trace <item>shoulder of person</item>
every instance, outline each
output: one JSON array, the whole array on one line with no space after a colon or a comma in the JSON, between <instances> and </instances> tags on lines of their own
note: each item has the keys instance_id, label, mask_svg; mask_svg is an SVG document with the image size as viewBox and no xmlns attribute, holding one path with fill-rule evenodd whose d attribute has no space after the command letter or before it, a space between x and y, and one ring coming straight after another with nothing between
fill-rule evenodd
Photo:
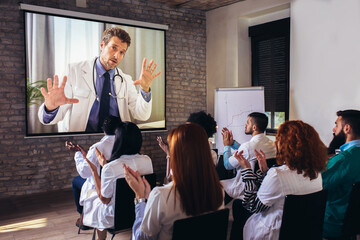
<instances>
[{"instance_id":1,"label":"shoulder of person","mask_svg":"<svg viewBox=\"0 0 360 240\"><path fill-rule=\"evenodd\" d=\"M124 155L120 157L124 157L126 159L143 160L146 161L151 161L151 158L149 156L140 154L136 154L132 155Z\"/></svg>"},{"instance_id":2,"label":"shoulder of person","mask_svg":"<svg viewBox=\"0 0 360 240\"><path fill-rule=\"evenodd\" d=\"M286 173L290 171L291 171L288 166L284 165L279 166L273 167L268 170L267 175L274 176L282 173Z\"/></svg>"},{"instance_id":3,"label":"shoulder of person","mask_svg":"<svg viewBox=\"0 0 360 240\"><path fill-rule=\"evenodd\" d=\"M152 190L149 197L149 199L151 195L153 198L157 198L167 200L168 196L170 192L170 191L175 192L175 189L172 189L173 183L174 182L171 182L163 186L158 186L152 189Z\"/></svg>"},{"instance_id":4,"label":"shoulder of person","mask_svg":"<svg viewBox=\"0 0 360 240\"><path fill-rule=\"evenodd\" d=\"M347 158L350 158L354 153L354 151L357 151L356 149L354 150L354 147L352 147L348 149L332 156L329 160L327 166L327 168L330 168L336 164L339 163L345 162ZM360 148L358 149L359 151L360 149Z\"/></svg>"},{"instance_id":5,"label":"shoulder of person","mask_svg":"<svg viewBox=\"0 0 360 240\"><path fill-rule=\"evenodd\" d=\"M84 67L92 69L95 62L96 57L91 59L84 60L77 62L69 63L69 67L72 68L82 68Z\"/></svg>"}]
</instances>

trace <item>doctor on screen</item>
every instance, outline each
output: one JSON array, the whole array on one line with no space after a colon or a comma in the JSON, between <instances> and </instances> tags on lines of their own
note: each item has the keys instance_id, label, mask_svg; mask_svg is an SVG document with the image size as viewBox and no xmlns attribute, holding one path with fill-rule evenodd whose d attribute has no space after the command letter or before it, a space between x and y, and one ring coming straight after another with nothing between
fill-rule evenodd
<instances>
[{"instance_id":1,"label":"doctor on screen","mask_svg":"<svg viewBox=\"0 0 360 240\"><path fill-rule=\"evenodd\" d=\"M129 34L125 31L117 27L112 27L104 31L100 45L101 52L99 57L89 60L69 65L69 69L68 74L59 85L59 79L57 75L54 76L54 83L51 78L47 79L47 84L48 92L42 87L41 92L44 97L45 101L40 107L38 113L39 120L43 124L56 124L62 120L62 128L58 128L60 132L77 132L81 131L92 132L100 132L105 118L110 115L119 116L122 121L131 121L130 114L133 118L144 121L150 117L152 106L150 86L154 78L158 76L160 72L154 73L157 65L152 59L146 67L146 57L143 61L141 74L139 79L135 81L128 75L123 73L120 69L116 67L124 57L131 41ZM138 93L134 85L140 85L140 93Z\"/></svg>"}]
</instances>

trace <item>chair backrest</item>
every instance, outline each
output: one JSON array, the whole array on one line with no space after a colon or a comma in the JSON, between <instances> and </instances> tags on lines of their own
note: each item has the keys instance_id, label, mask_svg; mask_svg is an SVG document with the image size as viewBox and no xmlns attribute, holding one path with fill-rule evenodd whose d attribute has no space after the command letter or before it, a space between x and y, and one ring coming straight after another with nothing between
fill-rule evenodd
<instances>
[{"instance_id":1,"label":"chair backrest","mask_svg":"<svg viewBox=\"0 0 360 240\"><path fill-rule=\"evenodd\" d=\"M236 171L231 170L227 170L224 165L223 156L224 155L220 155L219 158L218 165L217 163L216 169L218 176L220 180L230 179L236 176Z\"/></svg>"},{"instance_id":2,"label":"chair backrest","mask_svg":"<svg viewBox=\"0 0 360 240\"><path fill-rule=\"evenodd\" d=\"M352 236L359 234L360 234L360 182L357 182L353 184L353 185L349 200L349 204L344 218L342 232L343 237L347 237Z\"/></svg>"},{"instance_id":3,"label":"chair backrest","mask_svg":"<svg viewBox=\"0 0 360 240\"><path fill-rule=\"evenodd\" d=\"M219 240L226 240L227 236L228 226L229 208L224 209L209 213L183 219L175 220L173 227L173 231L172 240L194 240L203 239L212 240L210 239Z\"/></svg>"},{"instance_id":4,"label":"chair backrest","mask_svg":"<svg viewBox=\"0 0 360 240\"><path fill-rule=\"evenodd\" d=\"M318 240L322 240L322 234L324 218L327 196L327 190L323 188L323 190L313 193L305 195L287 195L285 198L282 220L279 239L281 240L288 239L296 240L297 239Z\"/></svg>"},{"instance_id":5,"label":"chair backrest","mask_svg":"<svg viewBox=\"0 0 360 240\"><path fill-rule=\"evenodd\" d=\"M268 168L270 168L274 166L276 166L276 158L268 158L270 159L266 159L267 164ZM254 169L255 173L259 168L259 166L258 161L256 161Z\"/></svg>"},{"instance_id":6,"label":"chair backrest","mask_svg":"<svg viewBox=\"0 0 360 240\"><path fill-rule=\"evenodd\" d=\"M134 222L135 218L135 210L134 201L135 195L132 189L128 185L125 178L119 178L116 182L115 210L114 226L114 230L117 231L125 229L131 228ZM155 173L152 174L144 175L147 180L153 189L156 185L156 177Z\"/></svg>"}]
</instances>

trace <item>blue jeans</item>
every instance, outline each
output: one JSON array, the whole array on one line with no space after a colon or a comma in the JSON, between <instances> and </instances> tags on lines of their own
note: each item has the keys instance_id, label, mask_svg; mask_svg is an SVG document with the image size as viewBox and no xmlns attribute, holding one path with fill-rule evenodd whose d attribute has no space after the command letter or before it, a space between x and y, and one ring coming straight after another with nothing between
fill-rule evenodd
<instances>
[{"instance_id":1,"label":"blue jeans","mask_svg":"<svg viewBox=\"0 0 360 240\"><path fill-rule=\"evenodd\" d=\"M78 176L74 178L72 182L72 186L73 194L75 202L77 209L77 211L80 215L82 212L83 208L79 203L80 196L81 192L81 189L83 185L86 180L86 179L83 178L79 176Z\"/></svg>"}]
</instances>

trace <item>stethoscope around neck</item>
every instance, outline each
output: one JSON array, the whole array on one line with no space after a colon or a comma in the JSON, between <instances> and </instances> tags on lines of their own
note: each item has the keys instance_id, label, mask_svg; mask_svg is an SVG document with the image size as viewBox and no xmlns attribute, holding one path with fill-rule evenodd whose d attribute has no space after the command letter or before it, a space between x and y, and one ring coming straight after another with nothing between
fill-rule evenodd
<instances>
[{"instance_id":1,"label":"stethoscope around neck","mask_svg":"<svg viewBox=\"0 0 360 240\"><path fill-rule=\"evenodd\" d=\"M97 93L96 85L95 80L95 67L97 58L95 58L93 65L93 86L95 91L96 99L99 103L100 102L100 98ZM124 91L124 96L122 97L120 97L119 92L120 94L120 89L119 87L117 94L116 92L114 96L110 91L109 94L111 97L121 99L125 99L125 93L128 91ZM113 83L116 79L116 77L120 78L122 84L123 82L124 84L123 78L120 74L117 68L115 68L116 73L113 78ZM125 83L125 87L127 88L126 81ZM114 92L115 91L115 87L113 84L114 88Z\"/></svg>"}]
</instances>

